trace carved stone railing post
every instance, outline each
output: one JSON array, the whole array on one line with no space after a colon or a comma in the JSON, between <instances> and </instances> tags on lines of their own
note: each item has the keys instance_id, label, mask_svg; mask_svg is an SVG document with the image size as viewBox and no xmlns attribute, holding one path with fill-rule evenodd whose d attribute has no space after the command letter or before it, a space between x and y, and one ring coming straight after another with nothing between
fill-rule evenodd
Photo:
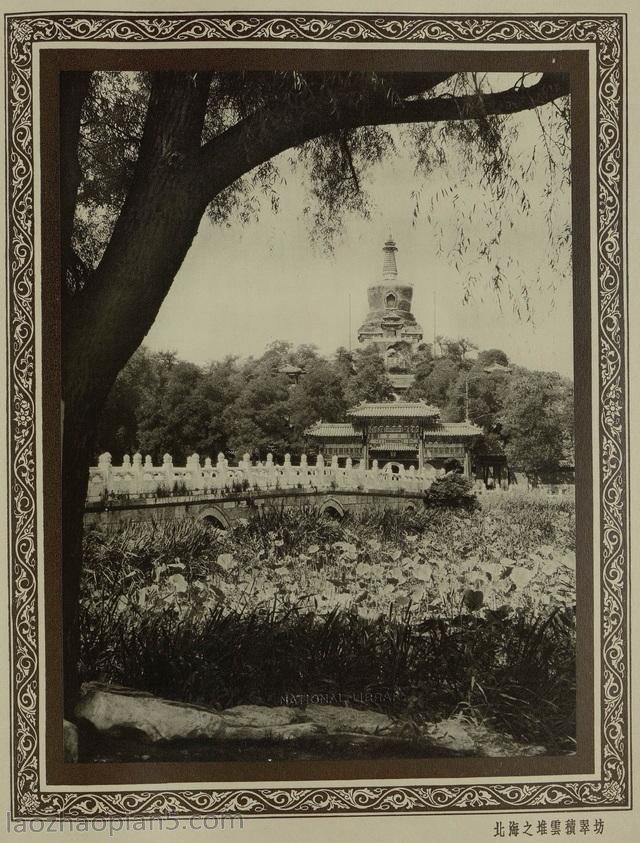
<instances>
[{"instance_id":1,"label":"carved stone railing post","mask_svg":"<svg viewBox=\"0 0 640 843\"><path fill-rule=\"evenodd\" d=\"M146 494L157 494L158 486L160 482L153 465L151 456L148 453L145 458L142 473L142 480L141 491Z\"/></svg>"},{"instance_id":2,"label":"carved stone railing post","mask_svg":"<svg viewBox=\"0 0 640 843\"><path fill-rule=\"evenodd\" d=\"M328 484L329 488L335 489L339 483L339 474L338 457L334 454L331 459L330 467L328 469L326 473L328 476Z\"/></svg>"},{"instance_id":3,"label":"carved stone railing post","mask_svg":"<svg viewBox=\"0 0 640 843\"><path fill-rule=\"evenodd\" d=\"M211 491L212 487L212 479L213 473L212 462L210 457L206 457L202 474L202 485L204 493Z\"/></svg>"},{"instance_id":4,"label":"carved stone railing post","mask_svg":"<svg viewBox=\"0 0 640 843\"><path fill-rule=\"evenodd\" d=\"M223 490L228 482L228 475L226 467L226 460L224 455L221 451L218 455L215 472L216 476L216 488Z\"/></svg>"},{"instance_id":5,"label":"carved stone railing post","mask_svg":"<svg viewBox=\"0 0 640 843\"><path fill-rule=\"evenodd\" d=\"M144 488L144 484L142 462L142 455L138 452L136 452L133 457L132 476L132 493L138 495L142 493Z\"/></svg>"},{"instance_id":6,"label":"carved stone railing post","mask_svg":"<svg viewBox=\"0 0 640 843\"><path fill-rule=\"evenodd\" d=\"M188 489L195 492L201 491L203 488L203 481L202 472L200 466L200 458L198 454L194 452L191 456L187 458L187 469L188 469L185 480Z\"/></svg>"},{"instance_id":7,"label":"carved stone railing post","mask_svg":"<svg viewBox=\"0 0 640 843\"><path fill-rule=\"evenodd\" d=\"M281 484L277 480L277 476L275 470L272 453L268 453L267 455L265 467L265 483L267 489L272 489Z\"/></svg>"},{"instance_id":8,"label":"carved stone railing post","mask_svg":"<svg viewBox=\"0 0 640 843\"><path fill-rule=\"evenodd\" d=\"M175 477L174 468L171 455L166 452L163 457L163 485L165 488L167 494L172 494L175 481Z\"/></svg>"},{"instance_id":9,"label":"carved stone railing post","mask_svg":"<svg viewBox=\"0 0 640 843\"><path fill-rule=\"evenodd\" d=\"M325 488L325 472L324 459L323 455L319 453L316 458L315 475L315 486L319 489Z\"/></svg>"},{"instance_id":10,"label":"carved stone railing post","mask_svg":"<svg viewBox=\"0 0 640 843\"><path fill-rule=\"evenodd\" d=\"M107 494L111 491L112 458L110 452L105 452L99 456L98 468L103 479L104 489Z\"/></svg>"},{"instance_id":11,"label":"carved stone railing post","mask_svg":"<svg viewBox=\"0 0 640 843\"><path fill-rule=\"evenodd\" d=\"M281 484L282 488L291 489L295 488L296 482L296 474L293 469L291 459L291 455L287 453L284 458L284 462L281 471Z\"/></svg>"},{"instance_id":12,"label":"carved stone railing post","mask_svg":"<svg viewBox=\"0 0 640 843\"><path fill-rule=\"evenodd\" d=\"M249 453L245 453L240 466L242 474L241 481L248 491L251 488L253 479L252 477L253 471L253 467Z\"/></svg>"},{"instance_id":13,"label":"carved stone railing post","mask_svg":"<svg viewBox=\"0 0 640 843\"><path fill-rule=\"evenodd\" d=\"M307 487L309 483L309 473L306 454L301 454L296 479L296 485L299 484L303 489Z\"/></svg>"}]
</instances>

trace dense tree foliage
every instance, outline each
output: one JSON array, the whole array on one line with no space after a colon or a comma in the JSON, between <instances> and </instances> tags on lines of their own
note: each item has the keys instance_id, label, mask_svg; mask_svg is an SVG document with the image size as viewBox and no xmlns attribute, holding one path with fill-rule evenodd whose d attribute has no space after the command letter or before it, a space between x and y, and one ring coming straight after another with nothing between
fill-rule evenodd
<instances>
[{"instance_id":1,"label":"dense tree foliage","mask_svg":"<svg viewBox=\"0 0 640 843\"><path fill-rule=\"evenodd\" d=\"M232 358L202 367L176 359L176 354L139 349L118 377L105 408L95 454L108 449L117 461L126 453L149 453L157 465L166 451L182 464L191 452L215 458L220 451L237 461L247 452L255 459L264 459L269 452L281 460L286 452L296 456L308 449L303 430L317 421L345 422L347 409L361 401L392 400L393 390L380 353L373 346L350 352L343 348L327 359L312 346L275 342L260 357L243 360ZM479 353L475 359L459 355L460 343L470 347L465 339L447 345L449 355L433 358L427 345L417 351L418 374L407 398L424 400L440 408L443 419L460 422L467 417L484 429L485 438L476 444L476 453L506 453L510 463L535 479L542 473L553 470L571 453L573 436L573 390L571 382L555 373L539 372L510 365L506 354L498 348ZM497 362L503 369L488 368Z\"/></svg>"},{"instance_id":2,"label":"dense tree foliage","mask_svg":"<svg viewBox=\"0 0 640 843\"><path fill-rule=\"evenodd\" d=\"M105 405L94 455L107 449L116 460L137 450L150 455L157 463L167 451L180 463L192 452L215 457L220 451L239 459L245 453L262 460L269 452L280 458L287 452L300 453L304 445L304 429L318 420L333 422L344 420L347 409L362 400L375 401L393 399L393 392L381 355L374 349L340 350L330 359L322 358L312 346L277 342L270 345L262 356L241 361L233 358L204 367L178 360L174 353L160 352L152 354L143 347L137 351L118 377ZM287 373L287 366L299 369L298 373Z\"/></svg>"},{"instance_id":3,"label":"dense tree foliage","mask_svg":"<svg viewBox=\"0 0 640 843\"><path fill-rule=\"evenodd\" d=\"M518 371L508 380L504 394L500 422L503 434L506 439L506 453L511 463L518 466L537 481L541 475L555 470L563 458L573 451L573 391L572 384L561 378L557 373Z\"/></svg>"}]
</instances>

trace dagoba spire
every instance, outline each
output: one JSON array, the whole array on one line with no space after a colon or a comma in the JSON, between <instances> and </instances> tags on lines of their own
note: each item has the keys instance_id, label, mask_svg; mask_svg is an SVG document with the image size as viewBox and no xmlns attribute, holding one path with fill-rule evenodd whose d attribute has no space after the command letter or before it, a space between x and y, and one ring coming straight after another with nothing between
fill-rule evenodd
<instances>
[{"instance_id":1,"label":"dagoba spire","mask_svg":"<svg viewBox=\"0 0 640 843\"><path fill-rule=\"evenodd\" d=\"M359 343L376 345L384 355L388 366L393 366L394 372L408 371L410 349L415 351L423 336L422 330L411 311L413 288L412 283L399 280L396 262L396 253L398 249L391 233L383 247L383 266L382 277L369 287L367 292L369 311L358 332ZM406 360L399 359L404 355Z\"/></svg>"},{"instance_id":2,"label":"dagoba spire","mask_svg":"<svg viewBox=\"0 0 640 843\"><path fill-rule=\"evenodd\" d=\"M398 252L397 247L390 232L390 234L383 248L384 257L383 264L383 278L397 278L398 273L396 263L395 252Z\"/></svg>"}]
</instances>

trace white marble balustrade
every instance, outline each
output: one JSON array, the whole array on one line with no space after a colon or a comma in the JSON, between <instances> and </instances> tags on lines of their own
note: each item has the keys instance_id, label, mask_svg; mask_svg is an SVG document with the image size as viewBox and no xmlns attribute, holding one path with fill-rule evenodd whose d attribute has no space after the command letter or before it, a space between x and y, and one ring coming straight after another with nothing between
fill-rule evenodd
<instances>
[{"instance_id":1,"label":"white marble balustrade","mask_svg":"<svg viewBox=\"0 0 640 843\"><path fill-rule=\"evenodd\" d=\"M188 457L184 467L174 466L171 455L165 453L162 466L153 466L150 455L144 458L138 453L131 458L126 455L121 466L114 466L109 452L100 456L97 466L89 469L87 502L96 502L109 497L163 497L198 494L222 496L226 494L300 490L385 491L422 492L427 490L435 478L445 473L429 465L421 470L412 467L395 473L379 467L374 459L371 469L364 469L359 461L353 462L349 457L344 467L339 467L337 457L333 457L331 463L326 464L322 455L318 455L314 465L309 464L305 454L295 466L287 453L282 465L275 464L271 454L262 462L252 462L247 453L237 466L231 466L223 454L219 454L215 465L208 456L202 463L198 453Z\"/></svg>"}]
</instances>

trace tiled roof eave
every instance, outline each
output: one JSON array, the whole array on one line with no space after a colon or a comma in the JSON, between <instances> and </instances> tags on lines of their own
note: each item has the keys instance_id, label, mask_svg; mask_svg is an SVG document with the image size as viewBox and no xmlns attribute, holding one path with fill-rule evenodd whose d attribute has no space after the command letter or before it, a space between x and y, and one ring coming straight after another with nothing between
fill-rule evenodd
<instances>
[{"instance_id":1,"label":"tiled roof eave","mask_svg":"<svg viewBox=\"0 0 640 843\"><path fill-rule=\"evenodd\" d=\"M309 427L304 430L304 435L309 436L337 438L351 438L361 440L361 433L357 432L351 424L339 423L324 423L320 422Z\"/></svg>"},{"instance_id":2,"label":"tiled roof eave","mask_svg":"<svg viewBox=\"0 0 640 843\"><path fill-rule=\"evenodd\" d=\"M410 452L417 455L418 451L418 447L417 442L414 446L413 444L388 442L377 445L369 445L369 451L373 454L381 452Z\"/></svg>"},{"instance_id":3,"label":"tiled roof eave","mask_svg":"<svg viewBox=\"0 0 640 843\"><path fill-rule=\"evenodd\" d=\"M431 418L438 417L441 412L438 408L425 403L413 402L382 402L378 403L364 403L351 408L346 414L355 419L382 418Z\"/></svg>"},{"instance_id":4,"label":"tiled roof eave","mask_svg":"<svg viewBox=\"0 0 640 843\"><path fill-rule=\"evenodd\" d=\"M470 438L481 435L481 431L476 432L470 431L459 431L455 432L451 431L425 430L425 438L430 438L434 439L441 438L451 439L460 438Z\"/></svg>"},{"instance_id":5,"label":"tiled roof eave","mask_svg":"<svg viewBox=\"0 0 640 843\"><path fill-rule=\"evenodd\" d=\"M335 439L348 440L349 442L360 443L362 442L362 437L358 434L344 434L329 432L313 432L305 431L304 435L311 438L328 439Z\"/></svg>"},{"instance_id":6,"label":"tiled roof eave","mask_svg":"<svg viewBox=\"0 0 640 843\"><path fill-rule=\"evenodd\" d=\"M429 434L444 436L463 436L467 437L474 436L478 436L483 434L482 429L474 424L467 422L441 422L439 426L425 432Z\"/></svg>"},{"instance_id":7,"label":"tiled roof eave","mask_svg":"<svg viewBox=\"0 0 640 843\"><path fill-rule=\"evenodd\" d=\"M427 419L432 419L438 414L424 413L422 414L397 412L395 413L383 413L379 414L371 413L362 413L358 414L352 413L348 413L348 415L356 420L385 419L404 419L408 420L415 419L420 420Z\"/></svg>"}]
</instances>

